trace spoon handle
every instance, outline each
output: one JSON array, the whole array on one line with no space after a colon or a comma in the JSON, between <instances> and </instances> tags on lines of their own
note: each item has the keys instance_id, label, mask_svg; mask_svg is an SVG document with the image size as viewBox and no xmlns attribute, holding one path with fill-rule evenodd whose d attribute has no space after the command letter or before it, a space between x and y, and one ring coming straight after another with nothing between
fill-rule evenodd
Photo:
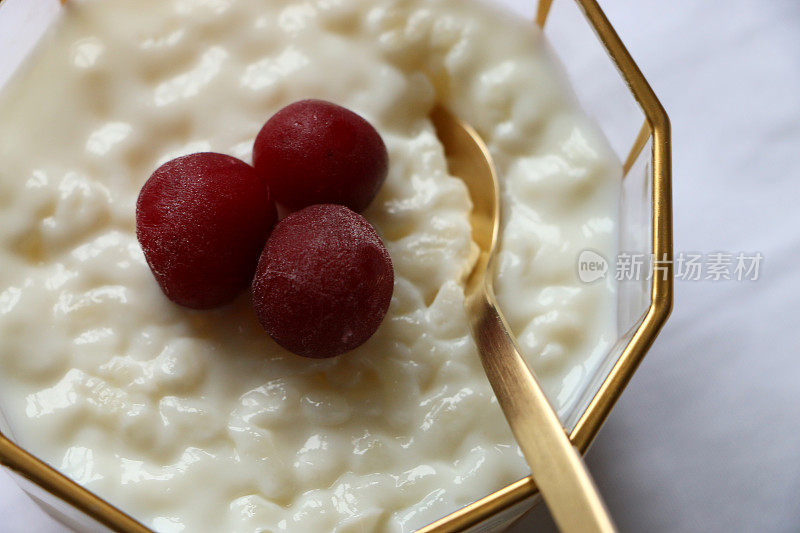
<instances>
[{"instance_id":1,"label":"spoon handle","mask_svg":"<svg viewBox=\"0 0 800 533\"><path fill-rule=\"evenodd\" d=\"M533 477L560 531L567 533L587 532L612 532L616 530L596 487L577 450L573 447L564 429L539 384L522 357L514 339L509 333L507 324L498 310L491 286L484 284L483 288L475 291L467 297L466 303L470 316L472 332L487 376L519 446L532 472Z\"/></svg>"}]
</instances>

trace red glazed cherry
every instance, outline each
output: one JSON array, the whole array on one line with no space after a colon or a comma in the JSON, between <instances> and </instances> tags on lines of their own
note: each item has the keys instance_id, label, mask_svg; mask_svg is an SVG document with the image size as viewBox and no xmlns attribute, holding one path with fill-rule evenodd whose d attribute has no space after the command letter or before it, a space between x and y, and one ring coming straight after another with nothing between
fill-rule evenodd
<instances>
[{"instance_id":1,"label":"red glazed cherry","mask_svg":"<svg viewBox=\"0 0 800 533\"><path fill-rule=\"evenodd\" d=\"M273 197L277 203L293 210L315 204L332 203L344 205L358 212L366 208L376 195L386 177L388 168L388 154L380 135L365 119L343 107L320 100L303 100L285 107L267 121L256 138L253 155L254 164L259 174L267 179Z\"/></svg>"},{"instance_id":2,"label":"red glazed cherry","mask_svg":"<svg viewBox=\"0 0 800 533\"><path fill-rule=\"evenodd\" d=\"M138 197L136 213L137 236L147 261L158 283L168 298L177 304L196 309L208 309L230 302L251 282L259 254L277 217L274 204L270 198L265 180L258 175L252 167L233 157L215 153L197 153L172 160L159 167L144 185Z\"/></svg>"},{"instance_id":3,"label":"red glazed cherry","mask_svg":"<svg viewBox=\"0 0 800 533\"><path fill-rule=\"evenodd\" d=\"M259 320L264 328L281 346L301 356L316 358L332 357L356 348L372 336L384 318L391 300L394 278L390 256L375 230L363 217L340 205L327 204L308 207L289 216L277 225L268 240L260 259L253 284L253 301Z\"/></svg>"}]
</instances>

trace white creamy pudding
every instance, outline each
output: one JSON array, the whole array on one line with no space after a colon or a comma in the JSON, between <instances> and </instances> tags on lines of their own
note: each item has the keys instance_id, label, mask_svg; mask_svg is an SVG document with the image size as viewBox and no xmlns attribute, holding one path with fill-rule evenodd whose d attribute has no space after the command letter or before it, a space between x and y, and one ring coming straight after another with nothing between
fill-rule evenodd
<instances>
[{"instance_id":1,"label":"white creamy pudding","mask_svg":"<svg viewBox=\"0 0 800 533\"><path fill-rule=\"evenodd\" d=\"M561 415L568 414L615 339L615 293L612 281L582 284L576 274L576 260L583 249L614 255L621 171L609 148L578 108L539 31L530 23L468 0L68 0L58 22L0 96L0 404L18 443L160 532L277 531L339 532L415 530L527 474L526 468L482 370L464 317L462 281L477 255L469 224L470 200L464 184L450 174L427 113L437 100L474 125L488 142L503 182L503 240L496 282L497 296L522 348ZM246 294L230 306L210 312L189 311L166 300L149 270L135 236L134 207L140 187L158 165L175 156L200 151L224 152L250 161L253 139L265 120L284 105L305 98L321 98L351 108L369 120L382 135L390 154L389 177L365 215L384 238L395 267L395 289L388 315L376 334L358 350L330 360L307 360L282 351L260 328Z\"/></svg>"}]
</instances>

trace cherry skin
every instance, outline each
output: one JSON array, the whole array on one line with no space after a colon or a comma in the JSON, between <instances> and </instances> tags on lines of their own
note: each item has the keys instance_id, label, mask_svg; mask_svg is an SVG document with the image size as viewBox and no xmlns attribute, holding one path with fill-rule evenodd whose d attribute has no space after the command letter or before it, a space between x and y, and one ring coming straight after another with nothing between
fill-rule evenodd
<instances>
[{"instance_id":1,"label":"cherry skin","mask_svg":"<svg viewBox=\"0 0 800 533\"><path fill-rule=\"evenodd\" d=\"M294 213L278 223L269 238L260 259L253 284L253 302L260 323L279 345L298 355L313 358L333 357L358 347L374 334L387 312L393 292L394 274L390 256L374 228L360 215L341 205L327 204L312 206Z\"/></svg>"},{"instance_id":2,"label":"cherry skin","mask_svg":"<svg viewBox=\"0 0 800 533\"><path fill-rule=\"evenodd\" d=\"M249 165L231 156L215 153L198 153L173 159L157 169L141 189L136 207L136 231L146 259L159 285L168 298L179 305L195 309L208 309L228 303L250 285L261 250L277 217L276 208L270 197L265 180Z\"/></svg>"},{"instance_id":3,"label":"cherry skin","mask_svg":"<svg viewBox=\"0 0 800 533\"><path fill-rule=\"evenodd\" d=\"M350 110L329 102L318 100L303 100L285 107L268 120L259 133L254 144L253 159L256 170L267 180L275 201L290 210L296 210L310 205L329 203L344 205L357 212L363 211L375 197L387 174L388 168L388 153L381 136L369 122Z\"/></svg>"}]
</instances>

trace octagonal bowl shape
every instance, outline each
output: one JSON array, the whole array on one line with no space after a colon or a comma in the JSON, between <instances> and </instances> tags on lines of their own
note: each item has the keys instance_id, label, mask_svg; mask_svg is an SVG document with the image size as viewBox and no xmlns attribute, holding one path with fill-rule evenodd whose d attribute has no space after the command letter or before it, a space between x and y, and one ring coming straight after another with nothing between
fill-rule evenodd
<instances>
[{"instance_id":1,"label":"octagonal bowl shape","mask_svg":"<svg viewBox=\"0 0 800 533\"><path fill-rule=\"evenodd\" d=\"M617 284L617 340L564 422L574 444L585 452L669 315L672 304L672 251L670 129L667 115L596 0L533 0L520 11L543 29L553 49L560 58L581 104L602 130L622 163L623 177L620 204L618 241L621 252L649 258L650 275ZM10 470L23 489L51 514L74 529L84 531L150 532L148 528L16 445L0 415L0 462ZM425 533L501 531L537 502L537 490L531 477L523 478L419 530ZM59 0L0 0L0 88L59 12ZM520 9L520 1L494 0ZM592 71L591 83L583 83L590 64ZM604 65L603 75L598 75L598 65Z\"/></svg>"}]
</instances>

